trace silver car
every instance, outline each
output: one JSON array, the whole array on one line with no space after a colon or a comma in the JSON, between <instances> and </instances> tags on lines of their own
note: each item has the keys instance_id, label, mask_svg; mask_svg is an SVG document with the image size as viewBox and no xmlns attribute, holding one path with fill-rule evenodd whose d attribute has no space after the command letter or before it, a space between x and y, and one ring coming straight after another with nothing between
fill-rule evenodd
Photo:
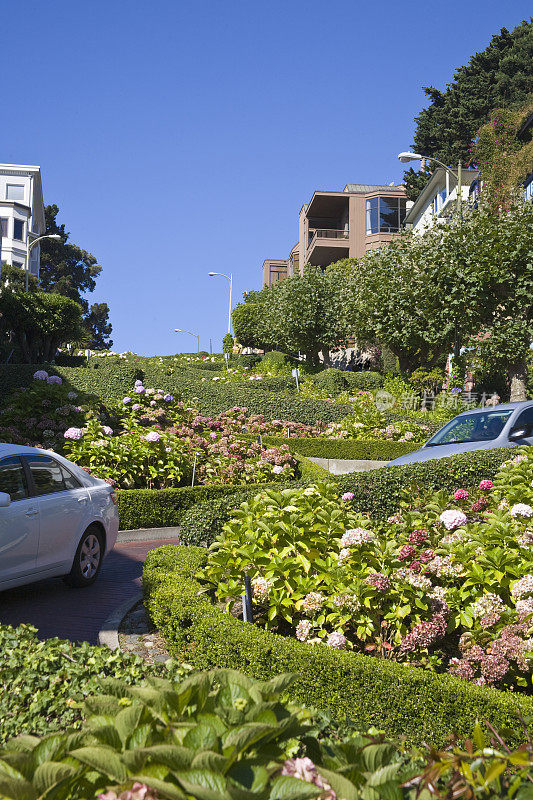
<instances>
[{"instance_id":1,"label":"silver car","mask_svg":"<svg viewBox=\"0 0 533 800\"><path fill-rule=\"evenodd\" d=\"M386 466L394 466L420 462L482 449L501 448L519 445L533 445L533 400L503 404L488 408L468 410L456 416L426 442L420 449L389 462Z\"/></svg>"},{"instance_id":2,"label":"silver car","mask_svg":"<svg viewBox=\"0 0 533 800\"><path fill-rule=\"evenodd\" d=\"M34 448L0 443L0 591L50 577L63 576L69 584L80 587L92 585L98 575L104 557L114 546L118 531L117 495L108 483L88 475L84 470L56 453Z\"/></svg>"}]
</instances>

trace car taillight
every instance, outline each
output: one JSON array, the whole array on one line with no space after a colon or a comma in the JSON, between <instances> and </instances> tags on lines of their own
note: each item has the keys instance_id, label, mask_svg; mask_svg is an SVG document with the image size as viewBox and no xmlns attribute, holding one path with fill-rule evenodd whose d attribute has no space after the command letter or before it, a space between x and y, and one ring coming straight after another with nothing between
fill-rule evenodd
<instances>
[{"instance_id":1,"label":"car taillight","mask_svg":"<svg viewBox=\"0 0 533 800\"><path fill-rule=\"evenodd\" d=\"M114 505L117 505L117 495L115 491L114 490L110 492L110 497Z\"/></svg>"}]
</instances>

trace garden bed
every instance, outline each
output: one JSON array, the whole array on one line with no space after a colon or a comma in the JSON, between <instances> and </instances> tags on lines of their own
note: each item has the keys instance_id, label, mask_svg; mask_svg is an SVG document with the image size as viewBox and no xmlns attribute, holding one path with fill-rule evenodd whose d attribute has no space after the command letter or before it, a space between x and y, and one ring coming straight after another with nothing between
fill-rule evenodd
<instances>
[{"instance_id":1,"label":"garden bed","mask_svg":"<svg viewBox=\"0 0 533 800\"><path fill-rule=\"evenodd\" d=\"M416 744L431 740L436 745L444 744L452 730L462 739L470 735L476 721L488 720L494 727L516 730L508 744L519 744L521 740L517 724L517 712L526 717L533 715L533 700L528 697L472 685L448 675L439 675L413 667L354 653L334 650L322 644L310 645L266 631L227 614L204 594L196 576L207 561L207 552L202 548L167 546L153 551L148 555L143 574L145 604L153 621L165 636L171 654L200 668L224 667L239 669L261 681L283 672L296 673L297 679L291 690L295 701L327 711L338 719L348 718L386 731L387 735Z\"/></svg>"}]
</instances>

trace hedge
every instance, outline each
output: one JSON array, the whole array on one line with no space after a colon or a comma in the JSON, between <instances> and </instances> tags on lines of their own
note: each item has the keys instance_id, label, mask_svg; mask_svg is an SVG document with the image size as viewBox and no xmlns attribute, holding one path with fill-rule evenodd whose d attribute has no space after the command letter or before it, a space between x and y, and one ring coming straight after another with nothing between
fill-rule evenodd
<instances>
[{"instance_id":1,"label":"hedge","mask_svg":"<svg viewBox=\"0 0 533 800\"><path fill-rule=\"evenodd\" d=\"M344 459L389 461L418 449L421 445L408 442L398 442L386 440L380 441L366 441L319 438L273 437L263 437L263 444L278 446L285 443L292 452L297 452L304 456L331 459Z\"/></svg>"},{"instance_id":2,"label":"hedge","mask_svg":"<svg viewBox=\"0 0 533 800\"><path fill-rule=\"evenodd\" d=\"M253 497L267 487L280 487L279 481L253 484L221 485L186 487L154 490L147 489L121 490L117 492L120 526L120 530L160 527L172 527L180 525L185 512L197 504L245 492L247 497ZM298 457L298 464L301 481L306 483L320 481L331 478L330 472L304 458ZM281 484L283 487L297 485L297 480Z\"/></svg>"},{"instance_id":3,"label":"hedge","mask_svg":"<svg viewBox=\"0 0 533 800\"><path fill-rule=\"evenodd\" d=\"M366 726L374 725L396 739L405 739L408 744L422 744L425 740L442 747L453 730L461 739L470 735L477 721L487 720L498 729L513 729L508 746L521 744L516 713L529 717L533 714L533 698L473 685L448 675L439 675L422 669L347 651L332 650L323 644L312 645L265 631L251 624L242 622L212 603L195 577L207 560L207 551L194 547L166 546L149 552L143 571L145 605L154 623L163 633L172 655L201 669L216 667L238 669L259 680L267 680L280 673L295 673L297 678L291 689L291 697L297 702L324 710L338 719L350 718Z\"/></svg>"},{"instance_id":4,"label":"hedge","mask_svg":"<svg viewBox=\"0 0 533 800\"><path fill-rule=\"evenodd\" d=\"M353 507L375 518L386 518L397 511L399 499L403 491L411 491L418 494L420 490L437 491L443 489L451 492L458 488L475 486L484 478L493 479L503 461L512 454L513 448L476 451L418 463L378 469L362 473L352 473L336 477L340 493L349 491L354 493Z\"/></svg>"},{"instance_id":5,"label":"hedge","mask_svg":"<svg viewBox=\"0 0 533 800\"><path fill-rule=\"evenodd\" d=\"M123 397L126 393L131 391L136 379L142 377L142 371L134 365L126 363L105 363L102 359L103 363L96 362L88 367L70 367L44 364L32 365L0 365L0 396L3 400L12 390L30 385L37 370L46 370L49 374L59 375L67 386L73 390L95 395L104 402L109 402Z\"/></svg>"}]
</instances>

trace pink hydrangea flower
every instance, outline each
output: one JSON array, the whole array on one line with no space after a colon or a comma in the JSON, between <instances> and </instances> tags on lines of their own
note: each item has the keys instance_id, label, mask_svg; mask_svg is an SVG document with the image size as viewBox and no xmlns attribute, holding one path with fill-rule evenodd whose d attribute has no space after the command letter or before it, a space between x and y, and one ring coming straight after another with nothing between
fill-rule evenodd
<instances>
[{"instance_id":1,"label":"pink hydrangea flower","mask_svg":"<svg viewBox=\"0 0 533 800\"><path fill-rule=\"evenodd\" d=\"M484 490L488 490L492 489L494 486L493 480L485 479L479 483L479 489Z\"/></svg>"},{"instance_id":2,"label":"pink hydrangea flower","mask_svg":"<svg viewBox=\"0 0 533 800\"><path fill-rule=\"evenodd\" d=\"M343 494L341 499L344 501L350 501L354 498L354 494L351 492L347 492Z\"/></svg>"},{"instance_id":3,"label":"pink hydrangea flower","mask_svg":"<svg viewBox=\"0 0 533 800\"><path fill-rule=\"evenodd\" d=\"M83 436L83 430L79 428L73 427L69 427L64 433L64 438L68 439L77 440L81 439Z\"/></svg>"},{"instance_id":4,"label":"pink hydrangea flower","mask_svg":"<svg viewBox=\"0 0 533 800\"><path fill-rule=\"evenodd\" d=\"M399 560L405 560L414 556L416 552L415 547L411 544L407 544L400 548L398 555Z\"/></svg>"},{"instance_id":5,"label":"pink hydrangea flower","mask_svg":"<svg viewBox=\"0 0 533 800\"><path fill-rule=\"evenodd\" d=\"M283 467L280 465L275 465L274 467L273 465L272 471L273 473L278 475L282 473L283 471Z\"/></svg>"},{"instance_id":6,"label":"pink hydrangea flower","mask_svg":"<svg viewBox=\"0 0 533 800\"><path fill-rule=\"evenodd\" d=\"M113 435L113 430L111 427L107 426L103 426L102 431L103 429L104 434L111 436Z\"/></svg>"},{"instance_id":7,"label":"pink hydrangea flower","mask_svg":"<svg viewBox=\"0 0 533 800\"><path fill-rule=\"evenodd\" d=\"M346 645L346 637L339 631L335 631L329 635L326 643L330 647L338 649L343 649Z\"/></svg>"},{"instance_id":8,"label":"pink hydrangea flower","mask_svg":"<svg viewBox=\"0 0 533 800\"><path fill-rule=\"evenodd\" d=\"M160 438L160 434L156 431L151 431L144 437L147 442L152 442L154 443L159 441L161 437Z\"/></svg>"},{"instance_id":9,"label":"pink hydrangea flower","mask_svg":"<svg viewBox=\"0 0 533 800\"><path fill-rule=\"evenodd\" d=\"M453 496L455 500L466 500L469 496L469 494L467 490L463 489L459 489L454 492Z\"/></svg>"},{"instance_id":10,"label":"pink hydrangea flower","mask_svg":"<svg viewBox=\"0 0 533 800\"><path fill-rule=\"evenodd\" d=\"M132 410L138 410L142 408L140 404L136 403L132 405Z\"/></svg>"}]
</instances>

